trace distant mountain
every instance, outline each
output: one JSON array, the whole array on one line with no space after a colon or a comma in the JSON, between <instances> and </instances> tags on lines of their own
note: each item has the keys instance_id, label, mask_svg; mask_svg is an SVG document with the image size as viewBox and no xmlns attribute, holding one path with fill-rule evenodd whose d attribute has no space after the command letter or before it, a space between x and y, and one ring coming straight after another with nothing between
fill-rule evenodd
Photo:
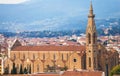
<instances>
[{"instance_id":1,"label":"distant mountain","mask_svg":"<svg viewBox=\"0 0 120 76\"><path fill-rule=\"evenodd\" d=\"M15 21L17 22L13 21L15 22L11 21L5 22L0 22L0 31L3 32L3 31L10 32L14 32L29 31L41 31L48 30L57 31L72 30L83 30L84 28L84 31L86 26L87 20L79 20L81 19L77 17L63 18L59 17L61 18L52 18L48 19L38 20L31 22L19 22Z\"/></svg>"},{"instance_id":2,"label":"distant mountain","mask_svg":"<svg viewBox=\"0 0 120 76\"><path fill-rule=\"evenodd\" d=\"M104 19L96 20L97 28L100 36L101 35L115 35L120 34L120 18L111 18L109 19Z\"/></svg>"},{"instance_id":3,"label":"distant mountain","mask_svg":"<svg viewBox=\"0 0 120 76\"><path fill-rule=\"evenodd\" d=\"M26 29L31 29L33 28L34 30L33 26L35 27L35 26L39 29L42 29L44 30L38 31L28 31L16 33L17 32L9 32L9 30L7 30L8 27L9 28L14 29L14 27L9 27L9 26L6 28L6 26L4 29L5 22L2 26L3 28L1 28L0 33L3 34L8 37L12 36L16 36L17 35L23 37L55 37L68 35L70 36L74 34L78 35L78 37L81 33L85 33L87 22L87 20L81 21L83 20L76 20L76 22L72 22L72 21L71 19L70 23L66 24L68 23L63 24L65 23L61 24L61 26L57 26L53 27L53 30L51 26L51 29L43 29L43 28L45 27L39 27L39 25L27 25L28 26L30 26ZM115 35L120 34L120 18L111 18L109 19L96 19L96 25L99 37L101 35ZM36 24L39 24L39 22L37 23L36 21ZM7 23L6 24L7 26ZM30 27L31 26L33 27Z\"/></svg>"}]
</instances>

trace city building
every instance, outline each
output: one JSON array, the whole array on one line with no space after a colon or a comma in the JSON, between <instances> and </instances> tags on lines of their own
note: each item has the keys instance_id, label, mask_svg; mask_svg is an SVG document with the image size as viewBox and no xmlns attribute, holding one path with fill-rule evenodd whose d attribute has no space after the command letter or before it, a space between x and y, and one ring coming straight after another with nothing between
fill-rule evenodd
<instances>
[{"instance_id":1,"label":"city building","mask_svg":"<svg viewBox=\"0 0 120 76\"><path fill-rule=\"evenodd\" d=\"M108 51L103 45L97 42L97 32L94 18L95 16L93 12L93 9L92 4L91 2L88 18L88 23L86 31L86 46L82 45L76 46L78 45L73 45L65 46L67 45L57 46L53 45L47 46L49 45L43 46L22 46L18 40L16 40L12 46L13 47L9 47L8 51L8 55L6 60L4 62L4 68L8 68L8 72L10 73L13 68L14 63L16 68L17 68L17 73L19 73L20 69L21 65L24 70L25 67L29 71L31 67L31 73L35 73L52 72L57 72L59 68L62 68L67 67L69 71L70 70L80 71L84 70L91 71L101 71L105 72L106 76L110 73L111 68L118 64L119 59L119 55L117 51L112 48Z\"/></svg>"},{"instance_id":2,"label":"city building","mask_svg":"<svg viewBox=\"0 0 120 76\"><path fill-rule=\"evenodd\" d=\"M0 58L0 76L2 73L2 60Z\"/></svg>"}]
</instances>

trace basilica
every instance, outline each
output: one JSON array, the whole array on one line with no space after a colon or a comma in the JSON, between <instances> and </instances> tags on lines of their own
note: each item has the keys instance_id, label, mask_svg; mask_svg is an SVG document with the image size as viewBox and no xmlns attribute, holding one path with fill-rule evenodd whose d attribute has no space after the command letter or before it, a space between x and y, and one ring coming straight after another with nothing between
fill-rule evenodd
<instances>
[{"instance_id":1,"label":"basilica","mask_svg":"<svg viewBox=\"0 0 120 76\"><path fill-rule=\"evenodd\" d=\"M93 71L95 70L100 71L104 71L106 75L108 75L113 67L113 66L118 65L119 55L117 51L111 48L112 49L108 50L101 44L97 42L97 32L94 17L95 17L95 13L94 15L93 10L92 3L91 3L88 16L88 22L86 30L86 44L85 46L81 45L71 45L67 46L63 45L57 46L53 45L47 46L46 45L42 46L22 46L20 42L17 40L15 40L14 44L8 50L8 55L5 61L4 62L4 68L8 68L8 72L11 73L12 68L13 70L13 66L14 64L17 70L17 73L21 72L20 71L21 66L23 70L25 67L26 69L31 71L31 73L36 73L53 72L57 72L61 67L61 70L86 70Z\"/></svg>"}]
</instances>

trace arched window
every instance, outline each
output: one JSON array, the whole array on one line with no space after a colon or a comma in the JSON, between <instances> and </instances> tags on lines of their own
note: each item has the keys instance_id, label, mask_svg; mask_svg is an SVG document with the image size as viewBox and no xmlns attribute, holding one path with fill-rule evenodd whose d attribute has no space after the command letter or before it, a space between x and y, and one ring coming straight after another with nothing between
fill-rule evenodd
<instances>
[{"instance_id":1,"label":"arched window","mask_svg":"<svg viewBox=\"0 0 120 76\"><path fill-rule=\"evenodd\" d=\"M14 61L16 59L16 55L14 53Z\"/></svg>"},{"instance_id":2,"label":"arched window","mask_svg":"<svg viewBox=\"0 0 120 76\"><path fill-rule=\"evenodd\" d=\"M7 73L9 73L9 63L7 66L8 71L7 69Z\"/></svg>"},{"instance_id":3,"label":"arched window","mask_svg":"<svg viewBox=\"0 0 120 76\"><path fill-rule=\"evenodd\" d=\"M25 59L25 54L23 54L23 59Z\"/></svg>"},{"instance_id":4,"label":"arched window","mask_svg":"<svg viewBox=\"0 0 120 76\"><path fill-rule=\"evenodd\" d=\"M39 64L37 64L37 72L39 72Z\"/></svg>"},{"instance_id":5,"label":"arched window","mask_svg":"<svg viewBox=\"0 0 120 76\"><path fill-rule=\"evenodd\" d=\"M19 68L19 64L17 64L17 68Z\"/></svg>"},{"instance_id":6,"label":"arched window","mask_svg":"<svg viewBox=\"0 0 120 76\"><path fill-rule=\"evenodd\" d=\"M9 64L7 66L9 69Z\"/></svg>"},{"instance_id":7,"label":"arched window","mask_svg":"<svg viewBox=\"0 0 120 76\"><path fill-rule=\"evenodd\" d=\"M19 69L19 64L17 64L16 70L18 73Z\"/></svg>"},{"instance_id":8,"label":"arched window","mask_svg":"<svg viewBox=\"0 0 120 76\"><path fill-rule=\"evenodd\" d=\"M43 60L45 60L45 54L43 54Z\"/></svg>"},{"instance_id":9,"label":"arched window","mask_svg":"<svg viewBox=\"0 0 120 76\"><path fill-rule=\"evenodd\" d=\"M67 61L69 56L67 53Z\"/></svg>"},{"instance_id":10,"label":"arched window","mask_svg":"<svg viewBox=\"0 0 120 76\"><path fill-rule=\"evenodd\" d=\"M95 45L96 39L96 34L94 32L93 37L93 42Z\"/></svg>"},{"instance_id":11,"label":"arched window","mask_svg":"<svg viewBox=\"0 0 120 76\"><path fill-rule=\"evenodd\" d=\"M101 50L99 50L99 54L101 54Z\"/></svg>"},{"instance_id":12,"label":"arched window","mask_svg":"<svg viewBox=\"0 0 120 76\"><path fill-rule=\"evenodd\" d=\"M96 69L96 58L94 56L94 65Z\"/></svg>"},{"instance_id":13,"label":"arched window","mask_svg":"<svg viewBox=\"0 0 120 76\"><path fill-rule=\"evenodd\" d=\"M35 60L35 54L33 54L33 60Z\"/></svg>"},{"instance_id":14,"label":"arched window","mask_svg":"<svg viewBox=\"0 0 120 76\"><path fill-rule=\"evenodd\" d=\"M62 60L64 60L64 55L62 53Z\"/></svg>"},{"instance_id":15,"label":"arched window","mask_svg":"<svg viewBox=\"0 0 120 76\"><path fill-rule=\"evenodd\" d=\"M54 61L56 59L56 55L54 53L53 57Z\"/></svg>"},{"instance_id":16,"label":"arched window","mask_svg":"<svg viewBox=\"0 0 120 76\"><path fill-rule=\"evenodd\" d=\"M89 67L91 67L91 58L89 56Z\"/></svg>"},{"instance_id":17,"label":"arched window","mask_svg":"<svg viewBox=\"0 0 120 76\"><path fill-rule=\"evenodd\" d=\"M91 44L91 35L92 34L88 33L88 43Z\"/></svg>"},{"instance_id":18,"label":"arched window","mask_svg":"<svg viewBox=\"0 0 120 76\"><path fill-rule=\"evenodd\" d=\"M29 64L27 64L27 69L29 69Z\"/></svg>"}]
</instances>

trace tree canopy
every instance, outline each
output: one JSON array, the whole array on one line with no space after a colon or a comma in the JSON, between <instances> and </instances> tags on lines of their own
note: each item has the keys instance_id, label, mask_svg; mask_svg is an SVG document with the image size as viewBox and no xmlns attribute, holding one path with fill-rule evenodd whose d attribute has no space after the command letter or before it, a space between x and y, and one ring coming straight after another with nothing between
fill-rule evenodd
<instances>
[{"instance_id":1,"label":"tree canopy","mask_svg":"<svg viewBox=\"0 0 120 76\"><path fill-rule=\"evenodd\" d=\"M111 69L110 76L116 75L120 75L120 65L115 66L112 70Z\"/></svg>"}]
</instances>

